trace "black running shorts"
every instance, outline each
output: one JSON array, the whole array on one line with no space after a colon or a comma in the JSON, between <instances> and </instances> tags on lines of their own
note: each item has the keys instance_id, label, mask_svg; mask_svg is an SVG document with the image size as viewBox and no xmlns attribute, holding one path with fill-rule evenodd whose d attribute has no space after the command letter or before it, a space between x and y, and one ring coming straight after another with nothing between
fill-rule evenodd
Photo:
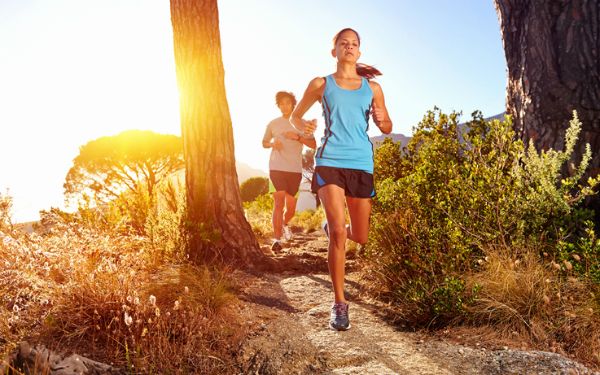
<instances>
[{"instance_id":1,"label":"black running shorts","mask_svg":"<svg viewBox=\"0 0 600 375\"><path fill-rule=\"evenodd\" d=\"M270 178L276 191L286 191L290 195L295 196L299 190L299 186L301 181L302 175L301 173L273 170L270 170Z\"/></svg>"},{"instance_id":2,"label":"black running shorts","mask_svg":"<svg viewBox=\"0 0 600 375\"><path fill-rule=\"evenodd\" d=\"M313 175L311 189L313 193L317 193L320 188L329 184L334 184L344 189L346 196L358 198L371 198L375 196L374 182L372 174L361 170L320 166L316 166Z\"/></svg>"}]
</instances>

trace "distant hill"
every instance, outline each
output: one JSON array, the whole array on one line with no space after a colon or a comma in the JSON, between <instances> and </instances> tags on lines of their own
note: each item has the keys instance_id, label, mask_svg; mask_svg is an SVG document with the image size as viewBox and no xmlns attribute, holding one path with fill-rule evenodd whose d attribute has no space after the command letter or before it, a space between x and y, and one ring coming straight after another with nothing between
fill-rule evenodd
<instances>
[{"instance_id":1,"label":"distant hill","mask_svg":"<svg viewBox=\"0 0 600 375\"><path fill-rule=\"evenodd\" d=\"M383 134L379 136L371 137L371 141L376 148L387 138L391 138L395 142L401 142L400 147L404 147L409 141L412 137L404 135L400 133L393 133L389 134ZM496 115L486 118L485 119L486 121L490 121L498 119L499 120L503 120L506 113L503 112ZM464 127L466 123L461 123L458 127Z\"/></svg>"},{"instance_id":2,"label":"distant hill","mask_svg":"<svg viewBox=\"0 0 600 375\"><path fill-rule=\"evenodd\" d=\"M373 137L370 138L372 142L376 149L379 145L381 143L387 138L391 138L394 142L400 142L402 147L406 146L406 145L409 141L412 138L399 133L391 133L389 134L383 134L379 136Z\"/></svg>"},{"instance_id":3,"label":"distant hill","mask_svg":"<svg viewBox=\"0 0 600 375\"><path fill-rule=\"evenodd\" d=\"M262 170L253 168L246 164L241 162L236 161L236 167L238 178L240 184L246 180L253 177L268 177L268 173Z\"/></svg>"}]
</instances>

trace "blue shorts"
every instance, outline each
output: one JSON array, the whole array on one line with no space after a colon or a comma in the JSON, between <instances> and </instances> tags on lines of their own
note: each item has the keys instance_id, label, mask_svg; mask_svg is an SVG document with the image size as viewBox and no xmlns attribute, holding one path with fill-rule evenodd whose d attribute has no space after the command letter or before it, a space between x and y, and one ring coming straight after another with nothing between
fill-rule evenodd
<instances>
[{"instance_id":1,"label":"blue shorts","mask_svg":"<svg viewBox=\"0 0 600 375\"><path fill-rule=\"evenodd\" d=\"M344 189L346 196L357 198L371 198L375 196L374 182L372 174L361 170L321 166L316 166L313 176L311 187L312 192L316 194L321 187L330 184L336 185Z\"/></svg>"}]
</instances>

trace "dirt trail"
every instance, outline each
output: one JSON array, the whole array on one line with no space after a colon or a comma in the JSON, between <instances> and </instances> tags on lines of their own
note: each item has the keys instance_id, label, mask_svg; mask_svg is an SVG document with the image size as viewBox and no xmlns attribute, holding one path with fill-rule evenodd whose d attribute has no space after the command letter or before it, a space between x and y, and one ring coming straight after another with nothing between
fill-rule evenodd
<instances>
[{"instance_id":1,"label":"dirt trail","mask_svg":"<svg viewBox=\"0 0 600 375\"><path fill-rule=\"evenodd\" d=\"M331 331L327 327L332 294L326 263L326 238L317 234L297 234L293 242L285 247L284 252L273 256L281 262L282 273L258 275L243 275L245 282L242 288L243 312L247 318L251 334L240 354L241 373L265 374L514 374L598 374L577 363L554 353L514 350L505 347L498 350L467 347L421 333L403 331L381 318L383 306L361 295L356 271L361 265L350 253L347 265L347 294L350 304L351 330L344 332Z\"/></svg>"}]
</instances>

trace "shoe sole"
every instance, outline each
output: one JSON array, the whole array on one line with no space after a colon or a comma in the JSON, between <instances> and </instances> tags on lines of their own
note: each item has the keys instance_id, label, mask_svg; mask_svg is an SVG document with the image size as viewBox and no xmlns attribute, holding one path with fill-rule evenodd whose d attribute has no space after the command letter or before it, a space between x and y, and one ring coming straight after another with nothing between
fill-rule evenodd
<instances>
[{"instance_id":1,"label":"shoe sole","mask_svg":"<svg viewBox=\"0 0 600 375\"><path fill-rule=\"evenodd\" d=\"M351 328L351 324L349 324L347 328L337 328L333 327L330 323L329 326L329 327L331 330L338 331L346 331L350 329Z\"/></svg>"}]
</instances>

